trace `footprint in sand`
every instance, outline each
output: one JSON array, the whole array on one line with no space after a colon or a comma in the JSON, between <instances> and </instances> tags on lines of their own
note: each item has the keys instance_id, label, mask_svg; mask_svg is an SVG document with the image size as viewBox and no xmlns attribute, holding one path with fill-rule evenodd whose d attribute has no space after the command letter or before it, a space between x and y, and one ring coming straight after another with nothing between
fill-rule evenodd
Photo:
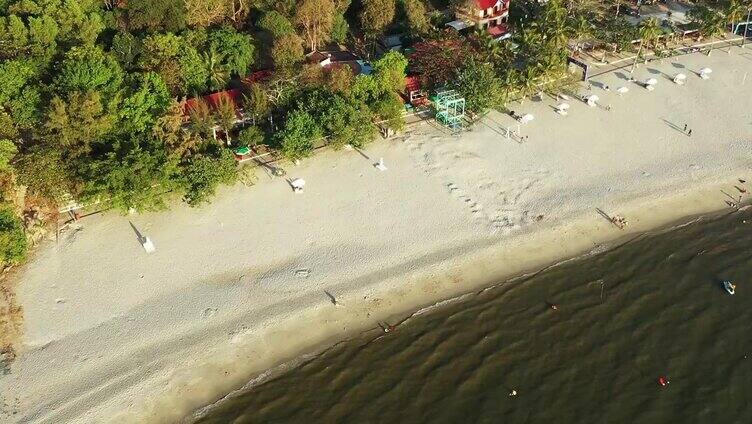
<instances>
[{"instance_id":1,"label":"footprint in sand","mask_svg":"<svg viewBox=\"0 0 752 424\"><path fill-rule=\"evenodd\" d=\"M66 299L64 298L57 298L56 300L55 298L55 303L60 304L64 304L66 301Z\"/></svg>"},{"instance_id":2,"label":"footprint in sand","mask_svg":"<svg viewBox=\"0 0 752 424\"><path fill-rule=\"evenodd\" d=\"M210 318L214 316L218 312L218 308L207 308L203 311L203 315L204 319Z\"/></svg>"}]
</instances>

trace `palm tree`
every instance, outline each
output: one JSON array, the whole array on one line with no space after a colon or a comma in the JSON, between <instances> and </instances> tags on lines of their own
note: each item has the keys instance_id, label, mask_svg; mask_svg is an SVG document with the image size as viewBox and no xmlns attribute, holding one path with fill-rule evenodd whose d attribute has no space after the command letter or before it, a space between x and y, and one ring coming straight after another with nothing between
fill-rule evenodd
<instances>
[{"instance_id":1,"label":"palm tree","mask_svg":"<svg viewBox=\"0 0 752 424\"><path fill-rule=\"evenodd\" d=\"M630 74L632 74L635 69L643 48L646 45L651 45L662 35L662 31L656 18L652 17L641 22L639 27L640 43Z\"/></svg>"},{"instance_id":2,"label":"palm tree","mask_svg":"<svg viewBox=\"0 0 752 424\"><path fill-rule=\"evenodd\" d=\"M693 21L699 23L699 31L702 36L711 37L724 32L726 26L727 20L725 16L716 10L701 5L693 8L688 12Z\"/></svg>"},{"instance_id":3,"label":"palm tree","mask_svg":"<svg viewBox=\"0 0 752 424\"><path fill-rule=\"evenodd\" d=\"M744 5L738 0L730 0L724 12L726 17L727 22L730 26L732 33L734 30L734 23L741 21L745 15L746 10L744 9Z\"/></svg>"},{"instance_id":4,"label":"palm tree","mask_svg":"<svg viewBox=\"0 0 752 424\"><path fill-rule=\"evenodd\" d=\"M242 101L245 111L252 113L253 125L256 125L256 120L260 117L264 117L270 112L271 106L266 92L260 84L256 83L252 83L243 87L243 92L244 90Z\"/></svg>"},{"instance_id":5,"label":"palm tree","mask_svg":"<svg viewBox=\"0 0 752 424\"><path fill-rule=\"evenodd\" d=\"M747 14L747 18L745 22L745 30L744 30L742 42L741 47L744 48L746 41L748 33L747 29L748 29L749 24L750 20L750 16L752 13L752 0L742 0L742 5L745 10L746 10Z\"/></svg>"},{"instance_id":6,"label":"palm tree","mask_svg":"<svg viewBox=\"0 0 752 424\"><path fill-rule=\"evenodd\" d=\"M519 76L519 86L521 97L521 105L527 97L537 91L536 81L540 75L540 69L538 65L534 66L528 66Z\"/></svg>"},{"instance_id":7,"label":"palm tree","mask_svg":"<svg viewBox=\"0 0 752 424\"><path fill-rule=\"evenodd\" d=\"M229 79L230 74L226 66L222 62L223 58L222 55L216 52L215 48L210 47L208 51L201 53L205 68L208 72L209 76L209 85L212 90L219 90L225 87L226 84Z\"/></svg>"}]
</instances>

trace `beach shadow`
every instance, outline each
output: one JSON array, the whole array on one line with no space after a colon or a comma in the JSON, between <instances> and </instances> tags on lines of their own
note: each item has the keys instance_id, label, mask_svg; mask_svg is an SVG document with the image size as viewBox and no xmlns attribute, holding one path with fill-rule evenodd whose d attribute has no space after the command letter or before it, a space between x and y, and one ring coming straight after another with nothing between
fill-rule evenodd
<instances>
[{"instance_id":1,"label":"beach shadow","mask_svg":"<svg viewBox=\"0 0 752 424\"><path fill-rule=\"evenodd\" d=\"M128 221L132 229L136 235L138 240L139 244L143 245L146 241L146 237L141 234L140 232L130 220Z\"/></svg>"},{"instance_id":2,"label":"beach shadow","mask_svg":"<svg viewBox=\"0 0 752 424\"><path fill-rule=\"evenodd\" d=\"M685 69L686 67L686 66L682 64L677 62L673 62L671 65L675 68L680 69Z\"/></svg>"},{"instance_id":3,"label":"beach shadow","mask_svg":"<svg viewBox=\"0 0 752 424\"><path fill-rule=\"evenodd\" d=\"M725 191L724 190L720 190L722 194L723 194L731 200L726 200L726 204L730 205L728 206L739 208L741 203L741 195L737 198L736 198Z\"/></svg>"},{"instance_id":4,"label":"beach shadow","mask_svg":"<svg viewBox=\"0 0 752 424\"><path fill-rule=\"evenodd\" d=\"M629 78L625 73L621 72L615 72L615 75L619 78L625 80L629 80Z\"/></svg>"},{"instance_id":5,"label":"beach shadow","mask_svg":"<svg viewBox=\"0 0 752 424\"><path fill-rule=\"evenodd\" d=\"M367 160L371 161L371 158L364 153L360 148L353 146L353 149L363 157Z\"/></svg>"},{"instance_id":6,"label":"beach shadow","mask_svg":"<svg viewBox=\"0 0 752 424\"><path fill-rule=\"evenodd\" d=\"M282 168L273 166L266 162L264 162L259 159L254 159L254 161L257 165L257 166L262 168L268 177L272 178L273 177L277 177L284 176L287 172Z\"/></svg>"},{"instance_id":7,"label":"beach shadow","mask_svg":"<svg viewBox=\"0 0 752 424\"><path fill-rule=\"evenodd\" d=\"M522 141L517 138L514 134L515 133L510 131L510 133L507 137L506 129L502 124L487 116L483 119L477 122L481 125L486 127L500 136L505 139L508 139L517 142L518 144L522 144ZM490 121L494 124L498 126L497 129L485 122L486 120Z\"/></svg>"},{"instance_id":8,"label":"beach shadow","mask_svg":"<svg viewBox=\"0 0 752 424\"><path fill-rule=\"evenodd\" d=\"M673 76L656 69L649 68L648 71L650 73L654 75L660 75L664 77L669 80L673 81Z\"/></svg>"},{"instance_id":9,"label":"beach shadow","mask_svg":"<svg viewBox=\"0 0 752 424\"><path fill-rule=\"evenodd\" d=\"M338 303L334 295L332 295L329 291L325 290L324 291L324 292L329 299L332 304L336 306Z\"/></svg>"},{"instance_id":10,"label":"beach shadow","mask_svg":"<svg viewBox=\"0 0 752 424\"><path fill-rule=\"evenodd\" d=\"M287 183L292 191L295 192L295 187L293 184L294 179L292 178L285 178L286 183Z\"/></svg>"},{"instance_id":11,"label":"beach shadow","mask_svg":"<svg viewBox=\"0 0 752 424\"><path fill-rule=\"evenodd\" d=\"M599 208L595 208L595 209L598 213L600 215L610 223L614 224L613 223L612 217L610 216L604 211Z\"/></svg>"},{"instance_id":12,"label":"beach shadow","mask_svg":"<svg viewBox=\"0 0 752 424\"><path fill-rule=\"evenodd\" d=\"M675 130L687 136L687 134L682 127L676 124L665 119L661 118L661 119L666 125Z\"/></svg>"}]
</instances>

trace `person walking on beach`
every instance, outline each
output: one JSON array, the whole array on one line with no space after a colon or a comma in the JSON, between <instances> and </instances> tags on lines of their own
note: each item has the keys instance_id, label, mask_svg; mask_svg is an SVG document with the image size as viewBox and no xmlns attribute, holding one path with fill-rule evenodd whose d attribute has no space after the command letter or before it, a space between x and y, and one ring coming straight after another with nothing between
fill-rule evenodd
<instances>
[{"instance_id":1,"label":"person walking on beach","mask_svg":"<svg viewBox=\"0 0 752 424\"><path fill-rule=\"evenodd\" d=\"M692 133L692 129L688 129L690 130L688 131L687 135L691 137Z\"/></svg>"},{"instance_id":2,"label":"person walking on beach","mask_svg":"<svg viewBox=\"0 0 752 424\"><path fill-rule=\"evenodd\" d=\"M688 124L685 123L684 126L683 132L687 133L685 132L687 132Z\"/></svg>"}]
</instances>

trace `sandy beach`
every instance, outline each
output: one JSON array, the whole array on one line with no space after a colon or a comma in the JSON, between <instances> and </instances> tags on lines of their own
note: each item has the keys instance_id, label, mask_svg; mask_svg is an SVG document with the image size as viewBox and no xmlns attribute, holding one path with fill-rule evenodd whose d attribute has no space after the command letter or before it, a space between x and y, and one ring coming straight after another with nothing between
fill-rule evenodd
<instances>
[{"instance_id":1,"label":"sandy beach","mask_svg":"<svg viewBox=\"0 0 752 424\"><path fill-rule=\"evenodd\" d=\"M511 106L518 114L531 113L536 119L520 128L527 140L522 143L503 137L504 128L517 125L510 116L493 113L467 131L456 136L426 121L391 139L374 143L364 151L326 151L296 166L286 165L287 177L306 179L305 192L294 194L285 180L260 173L258 185L224 188L211 205L193 209L178 204L169 212L124 216L110 213L89 217L42 248L20 274L16 293L24 311L25 334L9 374L0 375L0 421L50 423L75 422L175 422L241 386L264 370L363 330L376 327L379 321L412 311L559 260L606 248L609 242L693 215L727 208L752 188L750 136L752 125L752 81L746 81L752 50L733 47L730 53L694 54L639 66L636 79L657 78L653 93L626 79L629 69L595 77L590 92L599 96L602 107L591 107L574 98L566 118L553 112L558 101L548 97ZM144 253L129 222L156 245L156 253ZM630 225L620 231L598 212L625 217ZM710 80L701 80L696 73L702 66L714 69ZM680 71L688 76L685 86L674 85L670 79ZM382 172L372 165L383 157L387 170ZM622 85L630 89L622 97L614 90Z\"/></svg>"}]
</instances>

